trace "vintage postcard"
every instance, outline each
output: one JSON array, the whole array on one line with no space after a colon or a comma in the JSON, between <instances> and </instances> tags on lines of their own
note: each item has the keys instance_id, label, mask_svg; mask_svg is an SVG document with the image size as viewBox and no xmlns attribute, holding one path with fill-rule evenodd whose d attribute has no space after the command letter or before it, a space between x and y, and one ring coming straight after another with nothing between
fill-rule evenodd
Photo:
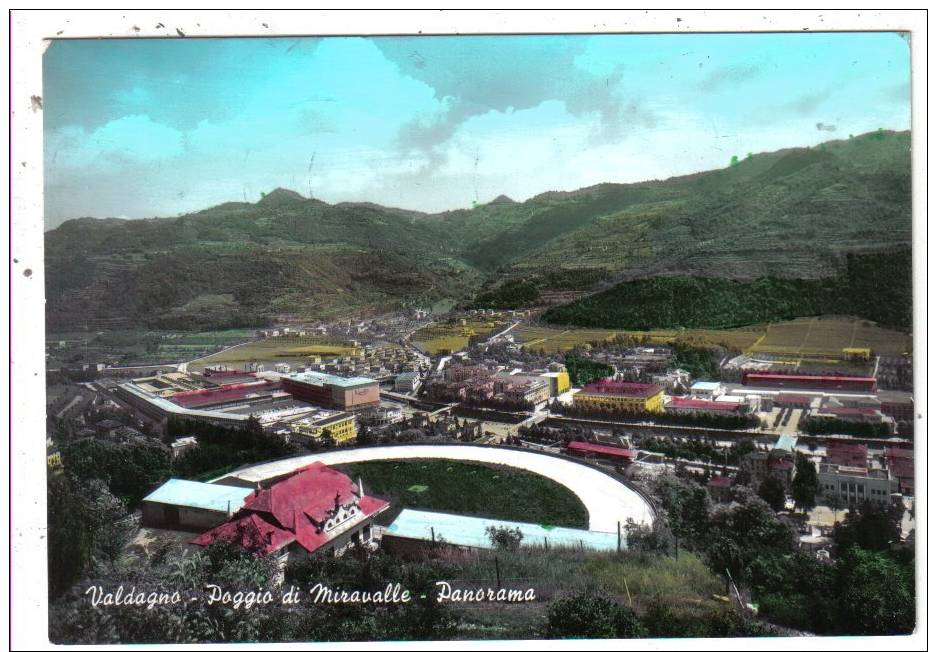
<instances>
[{"instance_id":1,"label":"vintage postcard","mask_svg":"<svg viewBox=\"0 0 937 652\"><path fill-rule=\"evenodd\" d=\"M917 351L922 232L911 218L925 184L914 158L927 124L912 117L912 54L918 34L905 14L837 26L810 14L810 28L725 29L668 12L667 26L526 29L523 15L457 34L411 22L390 31L258 21L227 35L207 12L173 22L127 15L118 34L44 33L40 88L24 111L41 125L41 211L34 215L42 259L11 267L44 309L30 325L45 352L27 371L41 401L25 439L46 441L36 484L46 503L39 556L47 576L40 637L55 645L390 642L626 639L628 648L706 638L770 640L794 647L798 637L910 637L922 627L918 497L925 485Z\"/></svg>"}]
</instances>

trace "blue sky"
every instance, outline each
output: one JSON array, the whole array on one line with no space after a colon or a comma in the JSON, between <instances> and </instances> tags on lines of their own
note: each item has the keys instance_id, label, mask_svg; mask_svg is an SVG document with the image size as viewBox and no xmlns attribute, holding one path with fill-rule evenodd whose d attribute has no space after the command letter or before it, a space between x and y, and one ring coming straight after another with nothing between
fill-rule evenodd
<instances>
[{"instance_id":1,"label":"blue sky","mask_svg":"<svg viewBox=\"0 0 937 652\"><path fill-rule=\"evenodd\" d=\"M145 217L178 215L228 201L254 200L279 185L329 202L366 201L432 212L465 207L506 194L519 201L548 190L568 190L603 182L625 182L668 177L727 165L732 156L816 143L881 128L910 128L910 66L908 42L895 33L403 37L351 38L85 40L53 42L44 57L46 220L49 229L72 217Z\"/></svg>"}]
</instances>

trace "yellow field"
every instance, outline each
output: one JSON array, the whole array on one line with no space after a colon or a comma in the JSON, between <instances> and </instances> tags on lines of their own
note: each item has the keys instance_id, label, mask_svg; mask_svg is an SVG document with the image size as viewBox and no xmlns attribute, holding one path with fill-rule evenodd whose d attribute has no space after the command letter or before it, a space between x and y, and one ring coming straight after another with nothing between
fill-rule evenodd
<instances>
[{"instance_id":1,"label":"yellow field","mask_svg":"<svg viewBox=\"0 0 937 652\"><path fill-rule=\"evenodd\" d=\"M865 320L842 317L821 317L817 318L805 318L768 325L765 337L750 349L750 353L772 353L777 355L802 356L825 356L836 359L841 358L843 348L869 348L876 354L897 354L910 353L912 349L912 337L907 334L883 328Z\"/></svg>"},{"instance_id":2,"label":"yellow field","mask_svg":"<svg viewBox=\"0 0 937 652\"><path fill-rule=\"evenodd\" d=\"M691 329L685 330L625 331L604 329L564 329L520 325L511 332L524 346L536 351L542 349L549 353L567 351L577 346L587 345L592 342L612 340L616 335L630 336L656 345L678 341L698 346L725 346L748 353L768 353L795 358L803 356L828 356L832 362L841 361L843 348L868 348L877 354L898 354L911 352L911 335L883 328L867 321L845 317L806 318L766 325L756 325L742 328L721 330Z\"/></svg>"},{"instance_id":3,"label":"yellow field","mask_svg":"<svg viewBox=\"0 0 937 652\"><path fill-rule=\"evenodd\" d=\"M359 350L349 345L328 341L318 337L282 336L254 341L227 349L190 363L190 368L194 370L208 366L219 364L237 365L249 362L282 362L301 361L310 356L316 355L328 358L356 354Z\"/></svg>"},{"instance_id":4,"label":"yellow field","mask_svg":"<svg viewBox=\"0 0 937 652\"><path fill-rule=\"evenodd\" d=\"M427 353L433 355L443 352L456 352L466 347L472 335L485 335L505 325L504 321L483 319L476 320L468 319L457 319L425 327L414 333L411 339L415 345Z\"/></svg>"}]
</instances>

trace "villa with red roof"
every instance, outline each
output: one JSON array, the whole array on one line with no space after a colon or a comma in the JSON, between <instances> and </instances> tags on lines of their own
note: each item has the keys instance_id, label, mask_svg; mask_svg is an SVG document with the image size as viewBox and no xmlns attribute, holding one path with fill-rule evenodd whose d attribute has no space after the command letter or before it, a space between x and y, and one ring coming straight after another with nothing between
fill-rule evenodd
<instances>
[{"instance_id":1,"label":"villa with red roof","mask_svg":"<svg viewBox=\"0 0 937 652\"><path fill-rule=\"evenodd\" d=\"M217 541L229 541L257 554L304 555L315 553L338 554L356 543L367 544L372 540L372 524L374 517L390 507L386 501L364 494L362 486L353 482L348 476L319 462L315 462L265 488L257 488L245 498L243 506L225 522L199 536L193 541L196 545L207 546Z\"/></svg>"},{"instance_id":2,"label":"villa with red roof","mask_svg":"<svg viewBox=\"0 0 937 652\"><path fill-rule=\"evenodd\" d=\"M207 546L218 541L227 541L259 555L302 556L318 553L337 554L356 544L369 545L373 539L372 526L375 517L389 508L389 502L364 494L362 484L356 484L346 475L319 462L315 462L273 482L267 487L257 486L254 490L206 483L188 483L172 480L144 500L144 510L161 517L168 510L200 510L198 514L219 514L213 524L204 516L197 520L191 516L185 524L177 517L172 521L186 526L180 529L194 529L198 522L209 528L191 542L196 545ZM193 497L210 493L208 497L220 506L196 504ZM172 527L171 523L163 522L155 526ZM200 485L197 492L187 485ZM213 494L227 492L219 497Z\"/></svg>"}]
</instances>

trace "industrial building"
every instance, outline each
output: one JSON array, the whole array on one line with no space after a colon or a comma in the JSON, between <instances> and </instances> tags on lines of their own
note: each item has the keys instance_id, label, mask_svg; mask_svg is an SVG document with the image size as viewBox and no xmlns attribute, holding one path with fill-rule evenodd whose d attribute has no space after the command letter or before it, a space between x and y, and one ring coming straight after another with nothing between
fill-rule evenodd
<instances>
[{"instance_id":1,"label":"industrial building","mask_svg":"<svg viewBox=\"0 0 937 652\"><path fill-rule=\"evenodd\" d=\"M876 390L876 382L874 377L834 375L813 375L774 373L745 371L742 375L742 384L757 387L804 389L818 390L830 392L837 391L859 392L873 394Z\"/></svg>"},{"instance_id":2,"label":"industrial building","mask_svg":"<svg viewBox=\"0 0 937 652\"><path fill-rule=\"evenodd\" d=\"M582 390L573 395L573 404L577 407L587 409L604 409L621 412L649 412L658 413L663 411L663 399L664 391L661 386L654 384L623 382L610 379L604 379L585 385Z\"/></svg>"},{"instance_id":3,"label":"industrial building","mask_svg":"<svg viewBox=\"0 0 937 652\"><path fill-rule=\"evenodd\" d=\"M679 414L708 414L741 415L747 411L747 405L743 400L737 401L727 401L673 397L663 405L666 413Z\"/></svg>"},{"instance_id":4,"label":"industrial building","mask_svg":"<svg viewBox=\"0 0 937 652\"><path fill-rule=\"evenodd\" d=\"M281 378L284 390L296 398L329 408L346 411L358 411L376 407L380 404L379 385L377 380L361 377L346 378L313 371L305 371Z\"/></svg>"}]
</instances>

